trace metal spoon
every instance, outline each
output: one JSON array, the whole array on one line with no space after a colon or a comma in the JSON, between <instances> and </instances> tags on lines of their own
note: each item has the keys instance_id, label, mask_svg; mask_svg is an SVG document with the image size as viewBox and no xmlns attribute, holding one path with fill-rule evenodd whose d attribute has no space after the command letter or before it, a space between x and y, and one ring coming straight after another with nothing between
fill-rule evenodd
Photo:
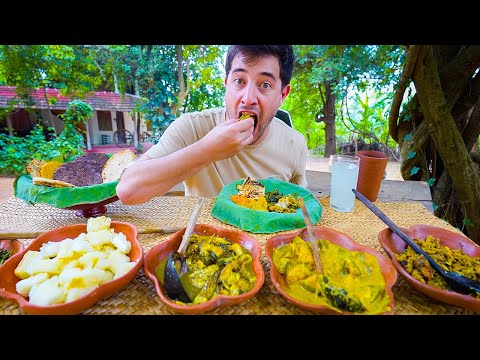
<instances>
[{"instance_id":1,"label":"metal spoon","mask_svg":"<svg viewBox=\"0 0 480 360\"><path fill-rule=\"evenodd\" d=\"M480 282L474 280L452 271L445 270L436 262L399 228L399 227L369 200L363 195L354 189L352 189L356 197L378 217L395 233L411 247L417 253L424 256L433 268L435 270L443 277L452 290L461 293L469 295L472 294L480 293Z\"/></svg>"},{"instance_id":2,"label":"metal spoon","mask_svg":"<svg viewBox=\"0 0 480 360\"><path fill-rule=\"evenodd\" d=\"M177 251L171 251L168 255L164 273L164 288L169 298L173 300L179 300L183 302L191 302L191 300L188 296L181 282L180 277L188 270L186 262L186 252L190 238L204 202L206 198L200 197L190 219L183 236L182 241Z\"/></svg>"}]
</instances>

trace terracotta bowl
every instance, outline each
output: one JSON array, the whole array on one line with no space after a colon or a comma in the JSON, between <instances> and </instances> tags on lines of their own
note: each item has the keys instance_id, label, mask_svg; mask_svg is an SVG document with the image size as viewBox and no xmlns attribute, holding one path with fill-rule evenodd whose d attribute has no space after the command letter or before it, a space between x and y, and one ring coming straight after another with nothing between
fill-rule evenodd
<instances>
[{"instance_id":1,"label":"terracotta bowl","mask_svg":"<svg viewBox=\"0 0 480 360\"><path fill-rule=\"evenodd\" d=\"M12 255L2 264L0 266L2 266L8 261L16 254L20 252L24 249L24 245L19 241L17 240L0 240L0 250L12 250Z\"/></svg>"},{"instance_id":2,"label":"terracotta bowl","mask_svg":"<svg viewBox=\"0 0 480 360\"><path fill-rule=\"evenodd\" d=\"M99 301L112 295L125 287L133 280L143 263L143 250L140 243L137 238L137 228L132 224L123 222L111 221L111 227L117 232L123 232L128 240L131 244L131 250L129 254L130 261L135 261L136 265L129 271L125 274L101 285L87 294L77 299L67 303L45 306L36 305L29 303L28 299L16 292L16 283L21 279L14 275L14 271L26 252L30 250L38 251L43 243L50 241L58 242L68 238L74 238L82 233L86 233L86 224L79 224L62 227L46 232L35 239L29 246L10 258L0 268L0 296L16 302L27 314L44 315L68 315L79 314Z\"/></svg>"},{"instance_id":3,"label":"terracotta bowl","mask_svg":"<svg viewBox=\"0 0 480 360\"><path fill-rule=\"evenodd\" d=\"M183 228L171 235L169 239L153 247L146 253L143 267L145 275L155 284L156 292L163 302L173 311L186 314L195 314L204 313L218 307L224 307L234 305L242 302L254 296L260 289L264 282L264 271L260 261L261 253L261 246L256 239L241 231L225 229L211 225L203 224L196 224L193 232L202 235L216 235L227 239L233 242L240 244L250 252L253 258L253 271L256 277L256 280L252 289L245 293L235 296L227 296L219 295L204 303L193 305L180 305L171 300L167 295L163 286L156 276L156 269L162 259L168 256L169 252L177 250L181 242L186 228Z\"/></svg>"},{"instance_id":4,"label":"terracotta bowl","mask_svg":"<svg viewBox=\"0 0 480 360\"><path fill-rule=\"evenodd\" d=\"M344 311L327 306L311 304L297 299L288 294L285 290L287 283L274 264L273 259L273 251L278 246L292 242L295 237L299 236L303 239L307 239L308 229L304 228L294 232L276 235L268 239L265 245L265 253L270 265L270 275L272 282L280 294L290 302L300 307L317 313L326 314L335 314L354 315L355 313ZM386 315L394 313L395 303L392 288L397 279L397 272L389 259L385 256L372 248L357 243L347 235L341 232L326 227L314 226L314 233L317 239L320 238L326 239L337 245L349 250L357 251L371 254L377 258L380 268L385 280L387 293L391 300L389 304L390 310L380 314Z\"/></svg>"},{"instance_id":5,"label":"terracotta bowl","mask_svg":"<svg viewBox=\"0 0 480 360\"><path fill-rule=\"evenodd\" d=\"M399 254L408 246L399 236L394 234L388 227L380 232L378 236L380 243L390 257L394 266L397 270L414 289L432 298L445 303L457 306L477 312L480 312L480 300L468 295L461 294L453 291L444 290L425 284L411 276L396 259L395 255ZM441 245L449 247L451 249L460 249L467 255L471 257L480 257L480 247L470 239L464 236L445 229L427 225L418 224L411 226L409 229L401 228L413 241L414 238L424 240L429 234L440 240Z\"/></svg>"}]
</instances>

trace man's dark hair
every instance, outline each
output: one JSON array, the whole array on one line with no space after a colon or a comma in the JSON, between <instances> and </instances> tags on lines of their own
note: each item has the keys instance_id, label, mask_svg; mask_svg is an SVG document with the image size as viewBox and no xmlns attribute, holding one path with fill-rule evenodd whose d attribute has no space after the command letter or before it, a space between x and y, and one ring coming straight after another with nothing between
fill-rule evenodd
<instances>
[{"instance_id":1,"label":"man's dark hair","mask_svg":"<svg viewBox=\"0 0 480 360\"><path fill-rule=\"evenodd\" d=\"M290 83L292 75L295 59L294 53L292 45L230 45L227 52L225 65L226 71L226 77L230 73L233 59L240 53L245 57L247 63L253 62L258 59L265 56L273 55L279 60L280 70L280 77L282 84L282 89Z\"/></svg>"}]
</instances>

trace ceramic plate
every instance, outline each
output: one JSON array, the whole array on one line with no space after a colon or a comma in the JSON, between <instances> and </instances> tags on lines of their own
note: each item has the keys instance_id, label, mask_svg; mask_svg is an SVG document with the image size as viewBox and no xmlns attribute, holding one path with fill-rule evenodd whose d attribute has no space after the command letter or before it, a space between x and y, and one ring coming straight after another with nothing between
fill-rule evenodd
<instances>
[{"instance_id":1,"label":"ceramic plate","mask_svg":"<svg viewBox=\"0 0 480 360\"><path fill-rule=\"evenodd\" d=\"M285 290L287 283L284 277L278 270L273 262L273 252L276 247L292 242L295 237L299 236L303 239L307 239L308 231L304 228L294 232L276 235L269 238L265 245L265 253L270 265L270 276L272 281L278 292L290 302L300 307L317 313L326 314L346 314L351 315L353 313L322 305L316 305L299 300L288 294ZM392 288L397 279L397 273L391 262L388 258L372 248L356 243L347 235L336 230L318 226L312 228L317 239L325 239L348 250L362 252L370 254L376 257L377 259L386 284L386 291L390 299L389 306L390 309L381 314L393 314L395 307L395 303Z\"/></svg>"},{"instance_id":2,"label":"ceramic plate","mask_svg":"<svg viewBox=\"0 0 480 360\"><path fill-rule=\"evenodd\" d=\"M31 250L38 251L43 243L51 241L57 242L69 238L73 239L82 233L86 233L86 224L79 224L62 227L43 233L33 241L27 248L13 256L0 267L0 296L17 303L27 314L46 315L65 315L78 314L84 311L99 301L110 296L124 288L133 280L143 263L143 250L137 238L137 228L132 224L123 222L111 221L111 227L117 232L123 232L128 240L131 244L131 249L128 255L131 261L136 262L133 268L123 275L117 278L104 283L85 295L77 299L67 303L45 306L41 306L30 303L27 298L16 292L16 283L21 280L13 273L27 251Z\"/></svg>"},{"instance_id":3,"label":"ceramic plate","mask_svg":"<svg viewBox=\"0 0 480 360\"><path fill-rule=\"evenodd\" d=\"M378 237L381 244L390 257L394 265L397 270L413 288L426 295L439 301L471 310L476 312L480 312L480 300L468 295L461 294L453 291L443 290L426 284L412 277L397 260L395 255L402 253L404 249L408 246L399 236L394 234L388 227L379 233ZM460 249L467 255L471 257L480 257L480 247L470 239L464 236L445 229L436 227L429 225L417 224L407 229L401 228L411 239L419 239L424 240L429 234L439 239L441 245L449 247L451 249Z\"/></svg>"},{"instance_id":4,"label":"ceramic plate","mask_svg":"<svg viewBox=\"0 0 480 360\"><path fill-rule=\"evenodd\" d=\"M251 253L253 260L253 271L256 277L256 280L251 290L242 294L235 296L225 296L219 295L204 303L193 305L186 305L178 304L170 299L167 295L163 286L156 276L156 269L162 259L168 256L169 252L177 250L181 242L186 228L181 229L175 233L168 239L150 249L146 254L143 268L145 274L155 285L156 292L163 302L171 309L176 312L188 314L193 314L204 313L218 307L224 307L234 305L247 300L254 296L260 289L264 282L264 272L260 261L261 253L261 246L256 239L241 231L224 229L212 225L200 224L196 224L194 230L194 234L209 235L216 235L227 239L241 245Z\"/></svg>"}]
</instances>

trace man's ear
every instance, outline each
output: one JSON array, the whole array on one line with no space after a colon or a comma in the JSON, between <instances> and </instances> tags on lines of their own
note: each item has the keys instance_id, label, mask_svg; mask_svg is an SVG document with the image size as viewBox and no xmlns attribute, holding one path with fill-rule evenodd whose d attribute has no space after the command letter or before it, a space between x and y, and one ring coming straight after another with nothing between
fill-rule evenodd
<instances>
[{"instance_id":1,"label":"man's ear","mask_svg":"<svg viewBox=\"0 0 480 360\"><path fill-rule=\"evenodd\" d=\"M290 86L289 84L285 86L282 90L281 95L282 95L281 100L279 106L280 107L285 99L289 93L290 91Z\"/></svg>"}]
</instances>

